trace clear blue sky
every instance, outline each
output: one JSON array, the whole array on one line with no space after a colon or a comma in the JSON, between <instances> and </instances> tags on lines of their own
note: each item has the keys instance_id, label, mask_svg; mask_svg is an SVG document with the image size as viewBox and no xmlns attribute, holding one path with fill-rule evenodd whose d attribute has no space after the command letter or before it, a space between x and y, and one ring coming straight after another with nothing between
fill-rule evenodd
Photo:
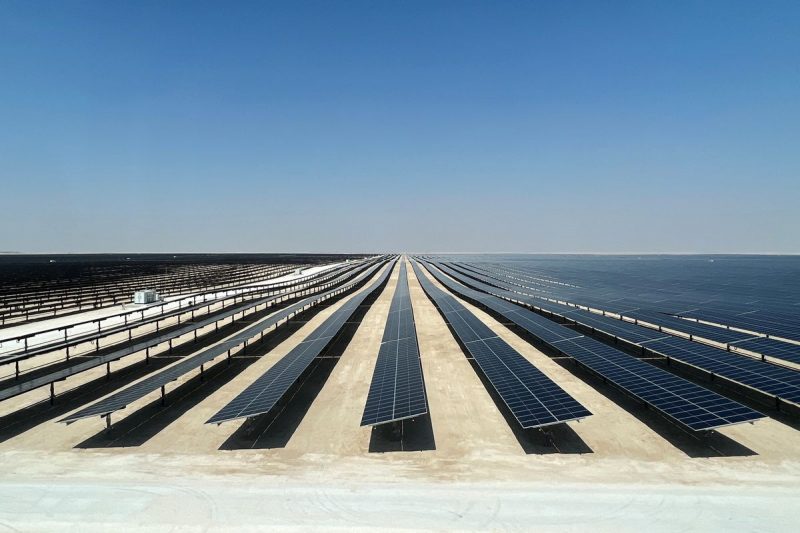
<instances>
[{"instance_id":1,"label":"clear blue sky","mask_svg":"<svg viewBox=\"0 0 800 533\"><path fill-rule=\"evenodd\" d=\"M438 2L93 2L0 2L0 250L31 252L355 251L678 252L800 252L800 1Z\"/></svg>"}]
</instances>

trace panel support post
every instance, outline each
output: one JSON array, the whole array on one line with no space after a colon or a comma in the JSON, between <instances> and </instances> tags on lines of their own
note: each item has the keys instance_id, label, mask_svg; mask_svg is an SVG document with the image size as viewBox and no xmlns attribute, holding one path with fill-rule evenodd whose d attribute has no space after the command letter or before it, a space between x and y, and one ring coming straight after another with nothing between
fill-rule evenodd
<instances>
[{"instance_id":1,"label":"panel support post","mask_svg":"<svg viewBox=\"0 0 800 533\"><path fill-rule=\"evenodd\" d=\"M111 431L111 415L110 413L105 416L106 420L106 431L109 432Z\"/></svg>"},{"instance_id":2,"label":"panel support post","mask_svg":"<svg viewBox=\"0 0 800 533\"><path fill-rule=\"evenodd\" d=\"M145 363L146 365L149 364L150 353L150 349L148 346L146 349L146 356Z\"/></svg>"},{"instance_id":3,"label":"panel support post","mask_svg":"<svg viewBox=\"0 0 800 533\"><path fill-rule=\"evenodd\" d=\"M165 406L165 387L163 384L161 387L161 405L164 406Z\"/></svg>"},{"instance_id":4,"label":"panel support post","mask_svg":"<svg viewBox=\"0 0 800 533\"><path fill-rule=\"evenodd\" d=\"M200 365L200 380L201 382L204 381L204 365Z\"/></svg>"},{"instance_id":5,"label":"panel support post","mask_svg":"<svg viewBox=\"0 0 800 533\"><path fill-rule=\"evenodd\" d=\"M107 373L106 375L108 381L110 378L110 362L107 362L106 367L107 365Z\"/></svg>"},{"instance_id":6,"label":"panel support post","mask_svg":"<svg viewBox=\"0 0 800 533\"><path fill-rule=\"evenodd\" d=\"M18 380L19 378L19 361L15 361L15 380Z\"/></svg>"},{"instance_id":7,"label":"panel support post","mask_svg":"<svg viewBox=\"0 0 800 533\"><path fill-rule=\"evenodd\" d=\"M231 362L231 352L230 348L227 352L227 363L230 364Z\"/></svg>"},{"instance_id":8,"label":"panel support post","mask_svg":"<svg viewBox=\"0 0 800 533\"><path fill-rule=\"evenodd\" d=\"M55 401L54 384L54 382L51 382L50 385L50 395L49 402L50 400L50 405L53 405Z\"/></svg>"}]
</instances>

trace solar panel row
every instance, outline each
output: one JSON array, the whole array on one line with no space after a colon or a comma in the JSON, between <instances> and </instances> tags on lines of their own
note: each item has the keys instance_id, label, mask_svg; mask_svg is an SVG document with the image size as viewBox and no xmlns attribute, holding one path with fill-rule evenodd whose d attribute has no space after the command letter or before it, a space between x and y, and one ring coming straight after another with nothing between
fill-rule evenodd
<instances>
[{"instance_id":1,"label":"solar panel row","mask_svg":"<svg viewBox=\"0 0 800 533\"><path fill-rule=\"evenodd\" d=\"M405 259L400 266L398 282L391 304L374 372L361 422L361 426L387 423L425 414L428 410L417 338L407 276Z\"/></svg>"},{"instance_id":2,"label":"solar panel row","mask_svg":"<svg viewBox=\"0 0 800 533\"><path fill-rule=\"evenodd\" d=\"M431 267L430 272L450 290L469 298L474 299L498 312L563 354L573 358L591 370L645 403L654 407L669 417L692 430L705 430L762 418L761 414L740 404L593 339L578 334L574 331L526 309L518 307L518 311L509 313L505 307L508 303L493 295L470 289L438 273ZM487 291L494 291L492 287L469 279L444 265L438 264L439 268L454 278Z\"/></svg>"},{"instance_id":3,"label":"solar panel row","mask_svg":"<svg viewBox=\"0 0 800 533\"><path fill-rule=\"evenodd\" d=\"M733 352L738 347L745 349L746 344L750 346L748 350L760 355L794 363L800 363L800 345L793 344L762 337L756 337L751 333L745 333L725 328L684 319L659 312L643 310L624 311L622 316L630 318L644 327L654 327L659 330L674 335L682 334L690 336L690 340L703 340L725 344L727 348L733 348ZM487 276L460 269L459 272L487 282L491 285L524 293L524 289L509 286L500 278L501 274L497 274L497 279ZM532 300L536 295L521 298L526 304L552 311L557 304L553 304L550 300ZM610 324L609 329L616 328ZM746 342L743 346L740 341Z\"/></svg>"},{"instance_id":4,"label":"solar panel row","mask_svg":"<svg viewBox=\"0 0 800 533\"><path fill-rule=\"evenodd\" d=\"M240 346L263 332L307 307L315 305L335 295L349 290L373 274L380 265L374 265L346 284L304 299L264 318L220 343L195 355L186 358L147 378L117 392L92 405L65 417L62 421L68 423L88 417L103 415L119 410L187 373Z\"/></svg>"},{"instance_id":5,"label":"solar panel row","mask_svg":"<svg viewBox=\"0 0 800 533\"><path fill-rule=\"evenodd\" d=\"M364 300L384 284L396 262L394 260L368 287L350 299L329 317L296 347L283 357L235 398L207 421L207 423L220 423L240 418L251 417L269 412L294 384L315 359L326 349Z\"/></svg>"},{"instance_id":6,"label":"solar panel row","mask_svg":"<svg viewBox=\"0 0 800 533\"><path fill-rule=\"evenodd\" d=\"M67 378L83 372L109 363L131 354L143 351L188 334L194 331L234 316L239 313L243 312L261 305L266 305L284 299L290 292L261 299L250 301L209 318L194 322L172 331L106 354L89 358L82 361L75 359L76 363L71 366L47 373L38 376L24 381L16 382L0 391L0 400L6 399ZM324 284L322 288L336 285L367 268L367 263L347 272ZM307 293L309 289L305 289L300 293Z\"/></svg>"},{"instance_id":7,"label":"solar panel row","mask_svg":"<svg viewBox=\"0 0 800 533\"><path fill-rule=\"evenodd\" d=\"M453 330L456 336L463 344L496 392L523 428L535 428L584 418L591 413L498 336L487 326L450 295L442 291L427 279L415 262L413 268L422 288L434 302Z\"/></svg>"},{"instance_id":8,"label":"solar panel row","mask_svg":"<svg viewBox=\"0 0 800 533\"><path fill-rule=\"evenodd\" d=\"M225 295L217 298L201 301L197 303L121 325L107 328L89 333L74 335L66 340L62 340L22 351L3 355L0 359L0 364L12 363L72 346L111 336L120 332L125 332L148 324L160 322L166 318L183 315L192 311L202 309L226 301L234 299L234 295ZM251 298L239 305L234 302L236 313L273 300L272 296L279 294L286 294L287 291L272 291L271 288L292 287L302 284L305 288L324 284L324 282L351 270L352 266L348 265L324 273L298 278L297 283L283 282L268 286L269 291L260 298ZM237 295L235 297L256 296L248 293ZM267 292L262 289L257 292ZM259 289L255 285L253 289Z\"/></svg>"},{"instance_id":9,"label":"solar panel row","mask_svg":"<svg viewBox=\"0 0 800 533\"><path fill-rule=\"evenodd\" d=\"M653 319L662 317L658 323L668 328L672 325L681 326L677 331L716 342L731 343L758 335L768 335L782 339L800 341L800 321L791 313L769 313L749 307L745 311L741 305L728 305L721 301L692 302L688 297L698 289L690 287L685 294L687 303L682 303L680 298L663 298L654 291L652 295L629 298L623 292L603 298L589 295L570 289L540 294L551 299L555 297L596 309L619 313L651 323ZM492 271L493 276L502 278L506 284L524 288L523 292L536 295L541 288L539 284L509 274L507 269L470 266L470 275ZM782 359L781 355L790 355L798 344L788 343L788 347L770 343L753 343L765 350L761 355ZM710 322L705 324L687 320L680 320L677 316ZM746 330L746 332L731 330L725 326ZM481 280L493 285L491 280L485 278ZM795 362L790 359L783 360Z\"/></svg>"},{"instance_id":10,"label":"solar panel row","mask_svg":"<svg viewBox=\"0 0 800 533\"><path fill-rule=\"evenodd\" d=\"M768 316L764 316L756 313L737 314L714 310L699 309L675 313L680 316L687 317L737 328L777 337L800 341L800 325L790 324L777 321Z\"/></svg>"},{"instance_id":11,"label":"solar panel row","mask_svg":"<svg viewBox=\"0 0 800 533\"><path fill-rule=\"evenodd\" d=\"M774 365L745 356L727 352L723 350L675 336L664 336L660 338L646 339L641 336L641 327L607 317L584 312L570 314L568 318L616 336L633 344L641 346L655 353L690 365L713 374L783 400L800 404L800 373L788 368ZM536 299L533 304L547 311L548 305ZM486 284L482 289L493 294L499 292ZM523 302L525 297L519 296Z\"/></svg>"}]
</instances>

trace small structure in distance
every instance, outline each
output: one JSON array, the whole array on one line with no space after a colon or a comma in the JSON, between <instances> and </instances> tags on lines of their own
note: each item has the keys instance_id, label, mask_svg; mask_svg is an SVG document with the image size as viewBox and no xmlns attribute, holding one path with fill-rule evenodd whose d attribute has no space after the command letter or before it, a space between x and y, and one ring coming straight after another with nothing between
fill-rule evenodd
<instances>
[{"instance_id":1,"label":"small structure in distance","mask_svg":"<svg viewBox=\"0 0 800 533\"><path fill-rule=\"evenodd\" d=\"M161 298L157 291L153 289L148 289L144 290L139 290L134 293L133 298L133 303L138 304L146 304L153 303L161 300Z\"/></svg>"}]
</instances>

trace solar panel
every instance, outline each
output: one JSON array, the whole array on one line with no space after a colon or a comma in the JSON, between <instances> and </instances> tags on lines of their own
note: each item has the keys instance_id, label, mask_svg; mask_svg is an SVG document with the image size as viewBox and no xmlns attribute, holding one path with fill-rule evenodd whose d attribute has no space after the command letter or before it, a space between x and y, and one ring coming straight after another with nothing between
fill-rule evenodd
<instances>
[{"instance_id":1,"label":"solar panel","mask_svg":"<svg viewBox=\"0 0 800 533\"><path fill-rule=\"evenodd\" d=\"M585 418L590 412L500 338L487 326L464 307L461 303L432 284L416 265L412 264L416 275L423 289L431 298L452 328L456 336L463 344L496 392L523 428L533 428Z\"/></svg>"},{"instance_id":2,"label":"solar panel","mask_svg":"<svg viewBox=\"0 0 800 533\"><path fill-rule=\"evenodd\" d=\"M639 321L643 321L676 331L697 337L725 344L754 337L753 335L686 320L662 313L651 311L640 311L629 312L625 316Z\"/></svg>"},{"instance_id":3,"label":"solar panel","mask_svg":"<svg viewBox=\"0 0 800 533\"><path fill-rule=\"evenodd\" d=\"M489 291L503 298L512 299L545 311L556 314L583 325L638 345L651 340L665 338L665 333L672 335L678 332L692 336L692 339L704 339L717 342L782 360L800 364L800 346L764 337L753 338L753 335L711 325L699 323L658 312L641 310L625 313L624 316L666 328L663 332L651 332L638 325L568 306L551 302L539 297L520 294L498 288L505 284L496 279L497 286ZM460 280L468 283L471 282L455 269L441 263L436 263L438 267Z\"/></svg>"},{"instance_id":4,"label":"solar panel","mask_svg":"<svg viewBox=\"0 0 800 533\"><path fill-rule=\"evenodd\" d=\"M643 346L664 356L683 361L732 381L746 385L769 395L774 396L796 403L800 397L800 389L795 390L795 383L800 384L800 373L739 355L677 337L660 335L655 332L643 335L639 326L584 311L569 314L569 319L615 336L637 345ZM735 345L747 349L748 345L755 347L760 344L755 340L751 345L749 340ZM536 301L535 305L540 305L546 309L547 304ZM486 291L498 292L486 285ZM542 334L548 336L553 334L549 331ZM783 353L784 356L791 357L791 353ZM525 296L518 296L524 300Z\"/></svg>"},{"instance_id":5,"label":"solar panel","mask_svg":"<svg viewBox=\"0 0 800 533\"><path fill-rule=\"evenodd\" d=\"M406 264L404 260L400 267L398 282L391 304L381 344L362 419L361 425L376 425L418 416L427 413L427 403L415 325L408 284Z\"/></svg>"},{"instance_id":6,"label":"solar panel","mask_svg":"<svg viewBox=\"0 0 800 533\"><path fill-rule=\"evenodd\" d=\"M553 303L534 297L519 294L482 284L467 278L448 266L440 263L435 263L442 271L461 282L483 287L486 292L478 291L463 285L450 285L446 278L439 279L443 284L460 292L470 298L476 300L525 329L528 321L533 321L539 338L545 342L549 342L562 339L563 327L545 319L505 299L530 305L548 312L556 314L613 336L620 336L634 337L640 340L650 340L664 336L664 334L626 323L572 307Z\"/></svg>"},{"instance_id":7,"label":"solar panel","mask_svg":"<svg viewBox=\"0 0 800 533\"><path fill-rule=\"evenodd\" d=\"M284 298L286 293L248 302L211 317L188 324L184 327L164 334L100 356L92 357L68 367L27 380L18 382L14 381L12 385L0 390L0 400L6 399L72 376L117 360L123 357L164 343L225 319L259 305L267 304ZM328 287L336 285L362 271L369 266L369 263L345 273L321 286Z\"/></svg>"},{"instance_id":8,"label":"solar panel","mask_svg":"<svg viewBox=\"0 0 800 533\"><path fill-rule=\"evenodd\" d=\"M396 261L393 261L372 284L349 300L329 317L297 346L282 358L229 403L206 422L209 423L220 423L240 418L251 417L269 412L294 384L313 361L325 350L347 321L355 312L364 300L386 281Z\"/></svg>"},{"instance_id":9,"label":"solar panel","mask_svg":"<svg viewBox=\"0 0 800 533\"><path fill-rule=\"evenodd\" d=\"M744 422L749 422L765 417L762 414L702 387L588 337L566 341L556 344L556 349L574 358L593 371L692 430L707 430Z\"/></svg>"},{"instance_id":10,"label":"solar panel","mask_svg":"<svg viewBox=\"0 0 800 533\"><path fill-rule=\"evenodd\" d=\"M645 343L645 347L670 358L681 361L706 371L781 399L800 404L800 372L787 368L760 361L746 356L738 355L705 345L674 337L670 337L666 339Z\"/></svg>"},{"instance_id":11,"label":"solar panel","mask_svg":"<svg viewBox=\"0 0 800 533\"><path fill-rule=\"evenodd\" d=\"M782 324L759 315L752 316L748 314L741 314L737 315L718 311L700 309L700 310L681 312L680 315L687 317L725 325L772 336L790 339L796 341L800 341L800 326Z\"/></svg>"},{"instance_id":12,"label":"solar panel","mask_svg":"<svg viewBox=\"0 0 800 533\"><path fill-rule=\"evenodd\" d=\"M730 343L733 348L739 348L792 363L800 364L800 345L792 344L787 343L770 338L763 337L753 338L752 337L747 340Z\"/></svg>"},{"instance_id":13,"label":"solar panel","mask_svg":"<svg viewBox=\"0 0 800 533\"><path fill-rule=\"evenodd\" d=\"M692 430L705 430L757 419L763 415L740 404L591 338L579 335L573 330L554 323L546 318L531 311L520 308L520 313L507 315L512 321L560 352L572 358L633 396L657 409L669 417ZM431 270L431 274L451 290L462 295L474 294L471 290ZM499 298L486 294L480 302L485 304ZM489 291L494 289L488 285L472 282L483 289ZM528 313L527 321L518 321L517 317Z\"/></svg>"},{"instance_id":14,"label":"solar panel","mask_svg":"<svg viewBox=\"0 0 800 533\"><path fill-rule=\"evenodd\" d=\"M245 342L307 307L315 305L334 295L349 290L373 274L380 265L374 265L345 285L311 296L269 315L218 344L195 355L188 357L141 381L135 383L95 403L64 418L61 422L70 423L87 417L103 415L119 410L187 373L240 346Z\"/></svg>"},{"instance_id":15,"label":"solar panel","mask_svg":"<svg viewBox=\"0 0 800 533\"><path fill-rule=\"evenodd\" d=\"M569 319L573 320L580 324L633 343L638 343L663 338L668 336L667 334L654 330L638 326L634 324L603 316L587 311L578 311L580 312L570 314ZM546 308L547 304L542 305Z\"/></svg>"}]
</instances>

